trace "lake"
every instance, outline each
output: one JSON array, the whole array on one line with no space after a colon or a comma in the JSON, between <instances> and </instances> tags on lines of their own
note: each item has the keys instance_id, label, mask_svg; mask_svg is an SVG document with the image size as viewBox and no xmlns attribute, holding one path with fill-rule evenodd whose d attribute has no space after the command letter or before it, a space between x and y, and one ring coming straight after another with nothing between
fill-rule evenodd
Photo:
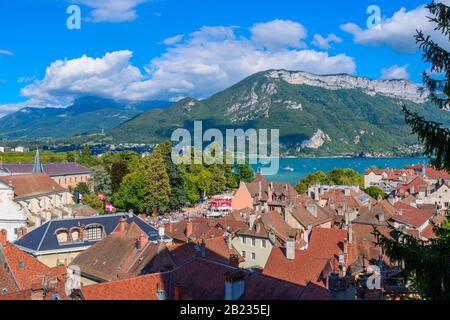
<instances>
[{"instance_id":1,"label":"lake","mask_svg":"<svg viewBox=\"0 0 450 320\"><path fill-rule=\"evenodd\" d=\"M285 181L290 183L295 186L300 179L311 173L313 173L319 170L326 172L335 168L350 168L362 174L368 167L377 166L383 168L392 168L401 169L408 165L429 162L429 158L415 157L403 157L401 158L280 158L280 169L277 175L267 176L267 179L275 181ZM294 172L284 171L281 169L288 166L294 168ZM258 166L253 166L256 173Z\"/></svg>"}]
</instances>

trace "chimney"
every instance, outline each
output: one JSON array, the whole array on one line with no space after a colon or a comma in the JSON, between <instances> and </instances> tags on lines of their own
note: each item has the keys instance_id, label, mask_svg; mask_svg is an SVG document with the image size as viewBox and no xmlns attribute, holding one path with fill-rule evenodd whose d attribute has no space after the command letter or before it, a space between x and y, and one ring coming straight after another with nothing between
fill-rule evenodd
<instances>
[{"instance_id":1,"label":"chimney","mask_svg":"<svg viewBox=\"0 0 450 320\"><path fill-rule=\"evenodd\" d=\"M320 186L316 185L314 188L314 200L316 201L320 201Z\"/></svg>"},{"instance_id":2,"label":"chimney","mask_svg":"<svg viewBox=\"0 0 450 320\"><path fill-rule=\"evenodd\" d=\"M145 234L141 234L136 241L136 248L139 250L143 249L146 245L148 242L148 238Z\"/></svg>"},{"instance_id":3,"label":"chimney","mask_svg":"<svg viewBox=\"0 0 450 320\"><path fill-rule=\"evenodd\" d=\"M42 283L36 283L31 285L31 300L44 300L45 291Z\"/></svg>"},{"instance_id":4,"label":"chimney","mask_svg":"<svg viewBox=\"0 0 450 320\"><path fill-rule=\"evenodd\" d=\"M261 229L261 223L256 223L255 228L256 233L260 233Z\"/></svg>"},{"instance_id":5,"label":"chimney","mask_svg":"<svg viewBox=\"0 0 450 320\"><path fill-rule=\"evenodd\" d=\"M378 218L379 222L384 222L384 212L379 212L378 214Z\"/></svg>"},{"instance_id":6,"label":"chimney","mask_svg":"<svg viewBox=\"0 0 450 320\"><path fill-rule=\"evenodd\" d=\"M233 270L225 273L225 300L231 301L234 300L239 300L245 292L245 275L244 271L238 270Z\"/></svg>"},{"instance_id":7,"label":"chimney","mask_svg":"<svg viewBox=\"0 0 450 320\"><path fill-rule=\"evenodd\" d=\"M350 222L348 226L348 240L349 244L352 244L353 238L352 222Z\"/></svg>"},{"instance_id":8,"label":"chimney","mask_svg":"<svg viewBox=\"0 0 450 320\"><path fill-rule=\"evenodd\" d=\"M193 233L193 225L192 221L189 220L186 225L186 237L190 237Z\"/></svg>"},{"instance_id":9,"label":"chimney","mask_svg":"<svg viewBox=\"0 0 450 320\"><path fill-rule=\"evenodd\" d=\"M306 203L306 208L310 214L314 216L316 219L317 217L317 206L314 204L308 203L307 205Z\"/></svg>"},{"instance_id":10,"label":"chimney","mask_svg":"<svg viewBox=\"0 0 450 320\"><path fill-rule=\"evenodd\" d=\"M126 226L126 220L122 217L119 221L119 223L117 229L118 232L125 232Z\"/></svg>"},{"instance_id":11,"label":"chimney","mask_svg":"<svg viewBox=\"0 0 450 320\"><path fill-rule=\"evenodd\" d=\"M262 183L260 180L258 183L259 189L258 194L258 198L261 199L262 197Z\"/></svg>"},{"instance_id":12,"label":"chimney","mask_svg":"<svg viewBox=\"0 0 450 320\"><path fill-rule=\"evenodd\" d=\"M350 196L351 195L351 191L350 188L345 188L344 191L344 195L346 196Z\"/></svg>"},{"instance_id":13,"label":"chimney","mask_svg":"<svg viewBox=\"0 0 450 320\"><path fill-rule=\"evenodd\" d=\"M253 214L249 214L249 222L248 220L249 228L252 229L253 229L255 222L257 217L256 214L252 213Z\"/></svg>"},{"instance_id":14,"label":"chimney","mask_svg":"<svg viewBox=\"0 0 450 320\"><path fill-rule=\"evenodd\" d=\"M232 233L230 232L229 231L226 237L227 237L227 243L228 249L232 249L233 248L232 243Z\"/></svg>"},{"instance_id":15,"label":"chimney","mask_svg":"<svg viewBox=\"0 0 450 320\"><path fill-rule=\"evenodd\" d=\"M7 235L7 230L3 229L1 229L0 232L0 246L4 246L6 245L8 240Z\"/></svg>"},{"instance_id":16,"label":"chimney","mask_svg":"<svg viewBox=\"0 0 450 320\"><path fill-rule=\"evenodd\" d=\"M286 241L285 246L286 254L286 258L290 260L295 260L295 243L296 245L295 238L293 238L289 237Z\"/></svg>"}]
</instances>

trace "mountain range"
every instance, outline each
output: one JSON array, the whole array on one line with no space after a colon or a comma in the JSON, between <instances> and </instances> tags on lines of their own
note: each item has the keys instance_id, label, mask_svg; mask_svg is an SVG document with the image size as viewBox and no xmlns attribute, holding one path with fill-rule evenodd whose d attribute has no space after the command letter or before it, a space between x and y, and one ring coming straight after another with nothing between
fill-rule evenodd
<instances>
[{"instance_id":1,"label":"mountain range","mask_svg":"<svg viewBox=\"0 0 450 320\"><path fill-rule=\"evenodd\" d=\"M76 99L72 105L66 108L40 108L26 107L0 118L0 138L12 140L38 140L67 138L77 134L92 132L97 132L112 128L128 120L141 113L157 107L162 109L167 107L172 103L165 101L149 101L134 103L117 101L96 97L84 97Z\"/></svg>"},{"instance_id":2,"label":"mountain range","mask_svg":"<svg viewBox=\"0 0 450 320\"><path fill-rule=\"evenodd\" d=\"M255 74L208 98L201 100L188 97L172 104L165 101L155 101L134 103L119 102L93 97L80 98L71 106L64 109L40 109L26 108L0 119L0 137L17 139L68 138L76 134L77 141L94 142L105 141L105 135L86 134L105 130L106 140L115 143L158 143L170 137L173 131L178 128L192 129L195 120L203 120L203 129L216 128L223 130L231 128L279 129L283 150L296 155L353 155L363 153L408 154L419 149L417 139L405 123L402 109L403 105L431 120L450 126L450 112L439 110L428 99L428 91L406 80L376 80L344 74L328 75L316 75L300 71L271 70Z\"/></svg>"},{"instance_id":3,"label":"mountain range","mask_svg":"<svg viewBox=\"0 0 450 320\"><path fill-rule=\"evenodd\" d=\"M375 80L343 74L322 76L308 73L282 70L271 70L252 75L235 85L204 100L188 98L179 101L165 110L155 109L143 113L109 131L115 141L129 141L145 143L156 143L171 136L172 131L177 128L192 128L194 120L203 120L204 131L208 128L263 128L280 130L280 141L284 149L294 154L329 155L337 155L366 153L387 153L400 154L409 153L418 146L417 138L410 134L410 129L405 123L401 105L406 105L413 111L419 112L428 119L450 124L450 112L438 110L428 99L428 93L418 86L406 80Z\"/></svg>"}]
</instances>

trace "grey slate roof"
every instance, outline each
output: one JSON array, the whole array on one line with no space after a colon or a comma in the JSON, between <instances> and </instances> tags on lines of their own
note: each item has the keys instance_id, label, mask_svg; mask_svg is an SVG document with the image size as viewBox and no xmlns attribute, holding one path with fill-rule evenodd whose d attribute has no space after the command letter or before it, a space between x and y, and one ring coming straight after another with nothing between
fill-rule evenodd
<instances>
[{"instance_id":1,"label":"grey slate roof","mask_svg":"<svg viewBox=\"0 0 450 320\"><path fill-rule=\"evenodd\" d=\"M50 176L74 175L81 174L87 174L91 173L91 169L80 165L76 163L43 163L42 166L43 172ZM33 171L34 163L3 163L0 167L1 170L10 174L31 174Z\"/></svg>"},{"instance_id":2,"label":"grey slate roof","mask_svg":"<svg viewBox=\"0 0 450 320\"><path fill-rule=\"evenodd\" d=\"M89 247L101 240L88 240L59 244L56 235L56 231L63 229L69 229L82 225L87 226L97 224L103 226L104 232L108 235L115 230L121 218L124 217L127 223L135 222L148 236L150 241L157 241L159 238L158 231L153 227L135 215L131 217L125 213L117 213L119 214L104 215L51 220L30 232L13 243L24 251L34 254L38 254L48 251L69 251ZM170 242L171 238L165 234L164 240Z\"/></svg>"}]
</instances>

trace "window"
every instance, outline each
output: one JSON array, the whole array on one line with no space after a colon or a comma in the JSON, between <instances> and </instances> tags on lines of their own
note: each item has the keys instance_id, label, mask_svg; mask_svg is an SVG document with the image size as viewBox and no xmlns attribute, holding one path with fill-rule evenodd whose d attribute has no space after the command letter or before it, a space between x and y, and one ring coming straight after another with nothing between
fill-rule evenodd
<instances>
[{"instance_id":1,"label":"window","mask_svg":"<svg viewBox=\"0 0 450 320\"><path fill-rule=\"evenodd\" d=\"M102 238L102 228L99 226L95 226L97 227L91 227L87 228L87 234L88 240L98 240Z\"/></svg>"},{"instance_id":2,"label":"window","mask_svg":"<svg viewBox=\"0 0 450 320\"><path fill-rule=\"evenodd\" d=\"M80 231L77 229L75 229L71 231L71 237L73 241L78 241L80 238Z\"/></svg>"},{"instance_id":3,"label":"window","mask_svg":"<svg viewBox=\"0 0 450 320\"><path fill-rule=\"evenodd\" d=\"M251 259L254 260L256 259L256 255L253 251L251 254Z\"/></svg>"},{"instance_id":4,"label":"window","mask_svg":"<svg viewBox=\"0 0 450 320\"><path fill-rule=\"evenodd\" d=\"M243 236L241 239L242 244L246 244L246 237Z\"/></svg>"},{"instance_id":5,"label":"window","mask_svg":"<svg viewBox=\"0 0 450 320\"><path fill-rule=\"evenodd\" d=\"M254 238L253 237L251 242L253 247L254 246L256 245L256 239Z\"/></svg>"},{"instance_id":6,"label":"window","mask_svg":"<svg viewBox=\"0 0 450 320\"><path fill-rule=\"evenodd\" d=\"M261 244L262 248L266 248L267 246L267 244L266 239L262 239L261 242Z\"/></svg>"},{"instance_id":7,"label":"window","mask_svg":"<svg viewBox=\"0 0 450 320\"><path fill-rule=\"evenodd\" d=\"M57 232L57 237L58 243L65 243L69 242L69 232L66 230L62 230Z\"/></svg>"},{"instance_id":8,"label":"window","mask_svg":"<svg viewBox=\"0 0 450 320\"><path fill-rule=\"evenodd\" d=\"M241 254L243 258L246 258L246 251L242 251L242 254Z\"/></svg>"}]
</instances>

